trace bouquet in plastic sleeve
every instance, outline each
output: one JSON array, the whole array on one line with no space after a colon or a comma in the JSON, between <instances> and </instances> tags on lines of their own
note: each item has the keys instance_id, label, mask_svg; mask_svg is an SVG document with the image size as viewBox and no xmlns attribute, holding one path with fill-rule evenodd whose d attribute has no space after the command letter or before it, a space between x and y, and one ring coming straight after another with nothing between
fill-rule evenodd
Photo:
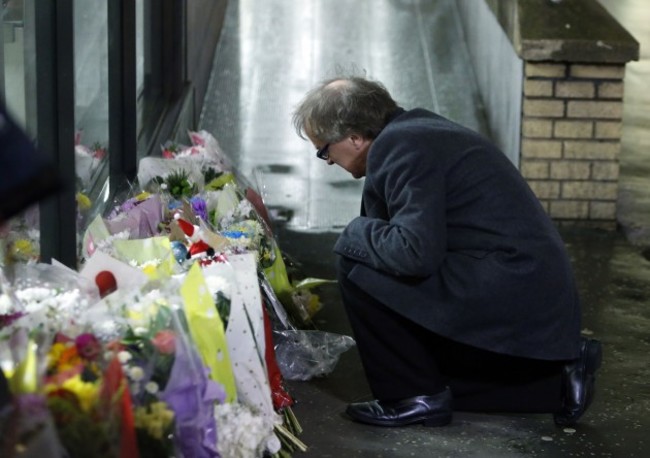
<instances>
[{"instance_id":1,"label":"bouquet in plastic sleeve","mask_svg":"<svg viewBox=\"0 0 650 458\"><path fill-rule=\"evenodd\" d=\"M223 400L225 396L223 387L208 376L209 368L203 363L190 333L190 323L184 311L183 300L179 292L180 284L176 279L168 279L163 282L156 281L148 283L139 290L119 290L105 297L99 304L103 308L96 313L97 332L105 339L111 339L111 346L127 375L130 391L133 395L135 424L140 452L144 456L174 456L173 451L181 456L216 457L216 425L213 414L214 404ZM100 313L114 318L111 326L102 325Z\"/></svg>"},{"instance_id":2,"label":"bouquet in plastic sleeve","mask_svg":"<svg viewBox=\"0 0 650 458\"><path fill-rule=\"evenodd\" d=\"M33 206L20 214L12 218L0 227L0 265L10 266L16 263L37 263L40 257L40 240L39 221L39 211L38 206Z\"/></svg>"},{"instance_id":3,"label":"bouquet in plastic sleeve","mask_svg":"<svg viewBox=\"0 0 650 458\"><path fill-rule=\"evenodd\" d=\"M171 276L178 271L176 260L174 256L169 238L165 236L158 236L144 239L130 240L115 240L114 245L117 258L122 260L127 263L142 270L150 279L157 279Z\"/></svg>"},{"instance_id":4,"label":"bouquet in plastic sleeve","mask_svg":"<svg viewBox=\"0 0 650 458\"><path fill-rule=\"evenodd\" d=\"M134 427L130 394L120 365L115 358L110 358L108 362L104 361L105 348L93 333L83 333L73 339L58 333L47 355L47 366L43 386L48 408L53 417L60 440L68 455L72 457L83 457L87 456L100 457L138 457L138 452Z\"/></svg>"},{"instance_id":5,"label":"bouquet in plastic sleeve","mask_svg":"<svg viewBox=\"0 0 650 458\"><path fill-rule=\"evenodd\" d=\"M94 142L89 146L82 144L82 132L77 132L75 136L75 170L79 184L79 188L83 189L87 188L100 165L107 155L107 148L98 142Z\"/></svg>"},{"instance_id":6,"label":"bouquet in plastic sleeve","mask_svg":"<svg viewBox=\"0 0 650 458\"><path fill-rule=\"evenodd\" d=\"M161 152L161 156L166 159L177 159L187 157L191 157L202 160L209 163L222 170L229 170L233 167L230 159L225 155L217 141L209 132L203 131L188 131L188 136L192 146L187 146L169 141L162 145Z\"/></svg>"},{"instance_id":7,"label":"bouquet in plastic sleeve","mask_svg":"<svg viewBox=\"0 0 650 458\"><path fill-rule=\"evenodd\" d=\"M0 382L4 380L4 374L9 381L5 387L0 383L0 391L10 388L11 397L9 402L0 401L0 452L2 457L25 456L37 456L47 458L60 458L68 455L61 444L52 413L48 406L48 399L41 388L45 366L45 356L51 342L38 345L34 339L29 337L26 330L21 328L12 334L11 338L0 343Z\"/></svg>"},{"instance_id":8,"label":"bouquet in plastic sleeve","mask_svg":"<svg viewBox=\"0 0 650 458\"><path fill-rule=\"evenodd\" d=\"M91 257L96 251L100 251L115 257L114 241L119 240L125 240L130 238L130 232L128 229L115 233L111 233L101 215L97 215L90 223L86 229L83 236L81 250L81 254L84 261Z\"/></svg>"},{"instance_id":9,"label":"bouquet in plastic sleeve","mask_svg":"<svg viewBox=\"0 0 650 458\"><path fill-rule=\"evenodd\" d=\"M20 314L21 316L4 329L3 333L11 332L18 326L33 332L39 332L52 335L58 332L67 333L73 335L77 334L85 326L84 313L90 305L99 300L99 294L95 284L73 271L61 265L40 264L16 265L13 270L8 289L15 299L3 314Z\"/></svg>"},{"instance_id":10,"label":"bouquet in plastic sleeve","mask_svg":"<svg viewBox=\"0 0 650 458\"><path fill-rule=\"evenodd\" d=\"M134 403L134 418L138 444L141 456L173 456L180 452L185 456L211 456L209 451L216 446L208 434L208 453L201 453L206 429L214 435L214 425L198 414L207 410L202 406L206 382L202 367L193 360L193 350L176 312L169 307L166 299L161 298L148 309L149 320L137 319L137 327L128 327L124 336L112 344L127 376ZM180 378L179 371L184 375Z\"/></svg>"},{"instance_id":11,"label":"bouquet in plastic sleeve","mask_svg":"<svg viewBox=\"0 0 650 458\"><path fill-rule=\"evenodd\" d=\"M104 219L107 228L112 235L124 231L128 231L131 239L138 239L155 236L160 233L160 224L164 215L161 197L157 194L153 194L146 192L140 192L134 196L115 206L108 216Z\"/></svg>"}]
</instances>

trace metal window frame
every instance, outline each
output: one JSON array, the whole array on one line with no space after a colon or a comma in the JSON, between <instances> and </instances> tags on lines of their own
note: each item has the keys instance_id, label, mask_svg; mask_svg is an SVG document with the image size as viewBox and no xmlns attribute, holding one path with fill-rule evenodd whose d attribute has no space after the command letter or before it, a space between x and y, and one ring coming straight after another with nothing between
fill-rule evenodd
<instances>
[{"instance_id":1,"label":"metal window frame","mask_svg":"<svg viewBox=\"0 0 650 458\"><path fill-rule=\"evenodd\" d=\"M74 133L74 65L73 18L73 0L34 0L34 12L36 55L36 73L42 76L36 79L37 136L39 147L50 156L56 165L57 173L66 185L63 191L42 201L40 205L40 229L41 262L47 262L56 259L66 265L75 268L77 263L76 248L76 223Z\"/></svg>"},{"instance_id":2,"label":"metal window frame","mask_svg":"<svg viewBox=\"0 0 650 458\"><path fill-rule=\"evenodd\" d=\"M36 134L40 148L53 159L59 176L67 186L63 191L40 202L40 226L41 262L51 262L53 258L74 269L77 269L77 218L74 137L75 130L74 45L74 0L33 0L35 63L35 90ZM136 68L136 0L112 0L108 2L109 116L109 134L108 199L109 203L127 180L133 180L137 172L137 162L144 144L138 142ZM154 30L161 45L162 82L160 98L164 107L159 117L150 121L154 126L154 134L146 146L145 155L154 154L158 144L172 136L180 113L187 104L188 97L193 97L193 91L188 91L186 56L186 0L166 0L151 2L156 19ZM102 188L102 183L95 187Z\"/></svg>"}]
</instances>

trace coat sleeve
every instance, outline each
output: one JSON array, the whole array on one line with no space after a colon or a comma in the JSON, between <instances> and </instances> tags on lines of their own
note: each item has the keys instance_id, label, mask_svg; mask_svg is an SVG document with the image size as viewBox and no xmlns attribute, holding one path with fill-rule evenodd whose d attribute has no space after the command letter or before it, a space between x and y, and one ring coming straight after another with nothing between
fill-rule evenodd
<instances>
[{"instance_id":1,"label":"coat sleeve","mask_svg":"<svg viewBox=\"0 0 650 458\"><path fill-rule=\"evenodd\" d=\"M336 253L367 265L374 269L398 276L427 277L438 270L446 251L445 190L445 178L442 165L427 137L405 140L398 132L385 132L374 142L368 157L367 172L363 198L366 214L352 220L342 233L334 247Z\"/></svg>"}]
</instances>

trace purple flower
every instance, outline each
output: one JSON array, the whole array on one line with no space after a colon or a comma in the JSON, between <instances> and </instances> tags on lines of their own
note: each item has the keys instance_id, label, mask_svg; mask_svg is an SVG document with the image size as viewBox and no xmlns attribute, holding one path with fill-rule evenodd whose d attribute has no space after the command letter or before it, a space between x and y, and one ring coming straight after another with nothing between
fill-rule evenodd
<instances>
[{"instance_id":1,"label":"purple flower","mask_svg":"<svg viewBox=\"0 0 650 458\"><path fill-rule=\"evenodd\" d=\"M198 196L191 198L190 201L193 212L204 221L207 221L208 219L207 205L205 200Z\"/></svg>"},{"instance_id":2,"label":"purple flower","mask_svg":"<svg viewBox=\"0 0 650 458\"><path fill-rule=\"evenodd\" d=\"M14 322L26 314L22 313L24 312L12 312L14 313L4 314L0 314L0 329L1 329L10 325Z\"/></svg>"}]
</instances>

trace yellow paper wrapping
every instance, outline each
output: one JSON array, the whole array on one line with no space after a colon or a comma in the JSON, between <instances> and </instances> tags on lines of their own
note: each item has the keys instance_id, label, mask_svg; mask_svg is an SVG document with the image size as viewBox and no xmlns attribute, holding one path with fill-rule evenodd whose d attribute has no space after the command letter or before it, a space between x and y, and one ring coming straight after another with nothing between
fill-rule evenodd
<instances>
[{"instance_id":1,"label":"yellow paper wrapping","mask_svg":"<svg viewBox=\"0 0 650 458\"><path fill-rule=\"evenodd\" d=\"M131 264L135 262L151 280L154 280L171 276L175 273L176 263L171 247L171 243L168 237L164 236L157 236L144 239L126 240L115 240L114 245L116 252L123 261Z\"/></svg>"},{"instance_id":2,"label":"yellow paper wrapping","mask_svg":"<svg viewBox=\"0 0 650 458\"><path fill-rule=\"evenodd\" d=\"M210 371L210 378L224 387L226 394L226 402L232 402L236 400L236 386L223 324L215 306L214 301L210 293L199 265L195 263L188 272L181 287L181 295L184 302L190 333L202 359Z\"/></svg>"},{"instance_id":3,"label":"yellow paper wrapping","mask_svg":"<svg viewBox=\"0 0 650 458\"><path fill-rule=\"evenodd\" d=\"M275 259L270 267L264 268L264 272L273 290L280 300L282 302L286 305L291 301L291 294L294 289L289 280L285 264L280 250L277 244L273 242L273 250Z\"/></svg>"},{"instance_id":4,"label":"yellow paper wrapping","mask_svg":"<svg viewBox=\"0 0 650 458\"><path fill-rule=\"evenodd\" d=\"M37 344L31 340L28 341L24 359L16 366L12 373L6 373L9 383L10 390L14 395L31 393L35 393L38 387L37 366Z\"/></svg>"}]
</instances>

